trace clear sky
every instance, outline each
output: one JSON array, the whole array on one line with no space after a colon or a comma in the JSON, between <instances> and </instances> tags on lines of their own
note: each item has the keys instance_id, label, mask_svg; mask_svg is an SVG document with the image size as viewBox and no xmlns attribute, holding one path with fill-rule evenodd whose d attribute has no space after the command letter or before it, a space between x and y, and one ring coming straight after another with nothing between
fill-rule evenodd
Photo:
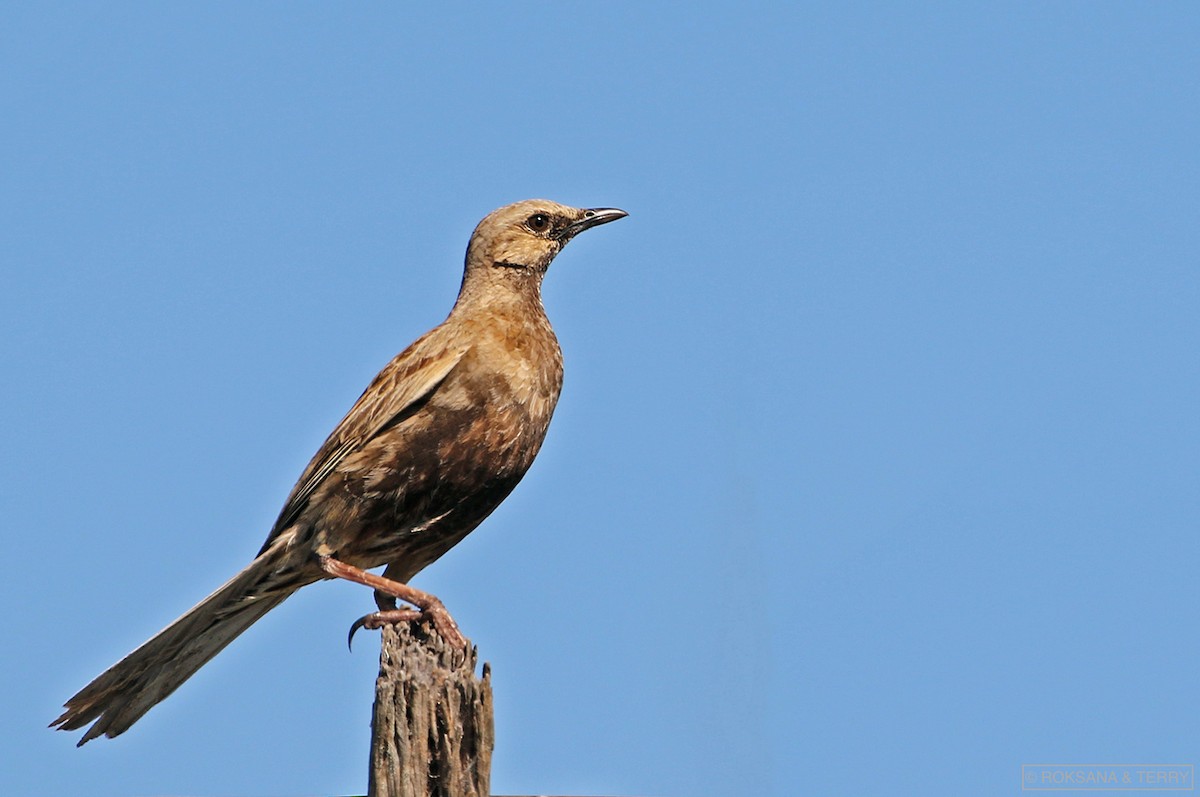
<instances>
[{"instance_id":1,"label":"clear sky","mask_svg":"<svg viewBox=\"0 0 1200 797\"><path fill-rule=\"evenodd\" d=\"M1193 3L613 3L281 3L7 4L0 20L0 327L4 656L0 658L0 793L18 795L341 795L363 793L377 642L367 633L348 654L344 631L373 601L352 584L316 584L274 611L123 737L74 749L76 735L45 730L64 699L242 567L256 551L301 468L377 369L450 309L470 229L491 208L528 197L627 209L630 218L583 235L552 266L544 298L566 354L566 387L543 454L513 496L477 532L414 582L441 596L494 669L497 722L494 791L619 795L1017 794L1022 762L1200 762L1200 534L1200 7Z\"/></svg>"}]
</instances>

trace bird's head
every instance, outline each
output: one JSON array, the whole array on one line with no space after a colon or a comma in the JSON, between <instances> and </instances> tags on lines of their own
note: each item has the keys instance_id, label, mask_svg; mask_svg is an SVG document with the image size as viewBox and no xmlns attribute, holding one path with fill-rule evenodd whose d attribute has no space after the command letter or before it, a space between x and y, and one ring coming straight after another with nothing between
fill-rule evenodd
<instances>
[{"instance_id":1,"label":"bird's head","mask_svg":"<svg viewBox=\"0 0 1200 797\"><path fill-rule=\"evenodd\" d=\"M627 212L613 208L579 209L544 200L525 200L498 209L487 215L476 228L469 244L466 262L468 271L478 268L489 269L513 269L531 272L539 276L544 274L552 260L573 237L584 230L625 217Z\"/></svg>"}]
</instances>

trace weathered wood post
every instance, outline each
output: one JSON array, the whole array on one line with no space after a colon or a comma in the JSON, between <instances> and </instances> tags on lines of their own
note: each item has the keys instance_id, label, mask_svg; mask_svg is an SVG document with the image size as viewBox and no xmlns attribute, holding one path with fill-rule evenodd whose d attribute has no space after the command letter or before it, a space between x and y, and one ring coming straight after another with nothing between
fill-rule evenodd
<instances>
[{"instance_id":1,"label":"weathered wood post","mask_svg":"<svg viewBox=\"0 0 1200 797\"><path fill-rule=\"evenodd\" d=\"M477 650L462 651L446 644L438 634L423 625L406 623L382 628L382 645L373 716L368 797L485 797L489 795L491 757L494 744L493 706L488 664L476 678Z\"/></svg>"}]
</instances>

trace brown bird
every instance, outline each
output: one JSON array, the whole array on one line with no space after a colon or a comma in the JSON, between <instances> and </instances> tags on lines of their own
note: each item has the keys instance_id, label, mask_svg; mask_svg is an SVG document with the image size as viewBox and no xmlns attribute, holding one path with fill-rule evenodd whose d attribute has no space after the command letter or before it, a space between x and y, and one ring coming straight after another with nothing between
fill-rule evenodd
<instances>
[{"instance_id":1,"label":"brown bird","mask_svg":"<svg viewBox=\"0 0 1200 797\"><path fill-rule=\"evenodd\" d=\"M426 618L454 645L467 644L440 599L406 585L410 579L474 530L516 486L542 446L562 385L562 354L540 298L543 277L555 255L579 232L627 216L615 208L578 209L543 200L528 200L500 208L482 219L469 241L460 295L446 320L400 353L379 373L314 456L293 489L257 558L227 583L72 697L51 727L72 731L94 721L78 745L102 735L115 738L171 693L243 631L302 586L338 577L373 587L380 610L357 621L354 628ZM386 564L382 577L364 571ZM396 608L398 598L417 608Z\"/></svg>"}]
</instances>

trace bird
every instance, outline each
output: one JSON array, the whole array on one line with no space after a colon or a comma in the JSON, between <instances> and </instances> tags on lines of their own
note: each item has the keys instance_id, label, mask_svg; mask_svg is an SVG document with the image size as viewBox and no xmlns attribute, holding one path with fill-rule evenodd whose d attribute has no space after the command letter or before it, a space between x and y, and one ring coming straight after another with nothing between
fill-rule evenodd
<instances>
[{"instance_id":1,"label":"bird","mask_svg":"<svg viewBox=\"0 0 1200 797\"><path fill-rule=\"evenodd\" d=\"M377 375L314 455L292 490L256 558L229 581L70 698L50 727L70 731L92 723L76 744L122 734L249 627L301 587L337 577L373 588L378 610L358 620L351 629L426 619L448 643L465 648L467 641L440 599L407 583L471 532L506 498L529 469L544 440L563 385L562 353L541 300L542 277L564 246L581 232L628 216L618 208L576 208L545 200L525 200L497 209L482 219L469 239L459 294L447 318L394 357ZM367 572L384 565L382 576Z\"/></svg>"}]
</instances>

